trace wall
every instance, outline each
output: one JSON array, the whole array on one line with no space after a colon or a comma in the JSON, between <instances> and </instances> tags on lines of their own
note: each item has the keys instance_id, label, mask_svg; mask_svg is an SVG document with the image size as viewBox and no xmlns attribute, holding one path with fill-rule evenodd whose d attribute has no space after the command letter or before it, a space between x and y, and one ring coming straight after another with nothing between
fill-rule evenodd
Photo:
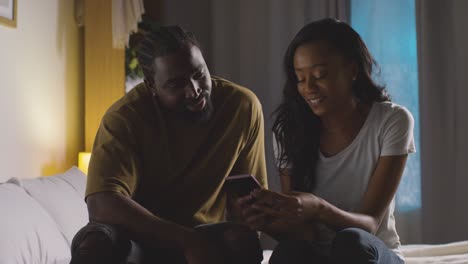
<instances>
[{"instance_id":1,"label":"wall","mask_svg":"<svg viewBox=\"0 0 468 264\"><path fill-rule=\"evenodd\" d=\"M85 78L84 107L85 151L90 152L94 143L94 139L100 124L101 119L109 107L116 101L125 94L125 86L124 49L114 49L112 45L112 0L84 0L84 23L85 21L84 36Z\"/></svg>"},{"instance_id":2,"label":"wall","mask_svg":"<svg viewBox=\"0 0 468 264\"><path fill-rule=\"evenodd\" d=\"M160 17L159 19L153 15L149 15L158 22L164 25L179 25L188 30L194 33L201 46L204 53L204 59L206 60L208 67L212 66L212 19L212 0L199 0L195 1L179 0L160 0ZM153 9L149 9L146 13L153 12ZM147 5L148 1L145 2L145 8Z\"/></svg>"},{"instance_id":3,"label":"wall","mask_svg":"<svg viewBox=\"0 0 468 264\"><path fill-rule=\"evenodd\" d=\"M0 182L12 177L29 178L62 172L77 162L77 154L83 147L83 89L82 30L76 26L74 18L74 0L18 0L18 16L16 28L10 28L0 25L0 125L0 167L3 171L0 175Z\"/></svg>"}]
</instances>

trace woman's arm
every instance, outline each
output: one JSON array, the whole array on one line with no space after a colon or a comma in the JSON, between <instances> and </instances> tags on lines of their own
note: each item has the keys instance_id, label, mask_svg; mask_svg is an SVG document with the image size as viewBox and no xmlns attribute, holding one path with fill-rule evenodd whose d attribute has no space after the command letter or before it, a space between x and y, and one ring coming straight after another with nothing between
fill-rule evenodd
<instances>
[{"instance_id":1,"label":"woman's arm","mask_svg":"<svg viewBox=\"0 0 468 264\"><path fill-rule=\"evenodd\" d=\"M375 171L371 177L366 191L363 198L362 208L356 213L347 212L338 208L323 200L321 200L320 208L315 216L321 221L337 229L352 227L357 227L365 230L371 233L375 234L385 212L394 196L397 189L405 167L407 155L400 155L398 156L384 156L379 158Z\"/></svg>"},{"instance_id":2,"label":"woman's arm","mask_svg":"<svg viewBox=\"0 0 468 264\"><path fill-rule=\"evenodd\" d=\"M291 209L295 206L297 210L303 210L302 217L306 220L316 220L324 223L338 230L343 228L354 227L360 228L374 234L376 232L384 214L394 196L400 181L407 159L407 155L400 155L396 156L383 156L379 158L376 168L369 181L368 186L363 198L362 208L357 212L350 212L340 209L317 196L309 193L289 192L289 194L297 198L297 205L290 204ZM290 183L290 177L286 174L281 174L282 190L287 193L291 190Z\"/></svg>"},{"instance_id":3,"label":"woman's arm","mask_svg":"<svg viewBox=\"0 0 468 264\"><path fill-rule=\"evenodd\" d=\"M379 226L383 216L391 201L394 196L400 181L406 163L407 155L400 155L396 156L384 156L379 158L376 168L370 179L365 193L363 199L362 208L357 212L350 212L343 210L316 196L310 193L294 192L291 187L291 177L286 173L281 173L282 193L276 193L268 191L263 191L252 193L258 202L254 204L254 208L270 216L281 220L283 223L288 222L297 223L291 226L277 225L268 225L264 228L267 233L275 233L275 231L283 231L280 233L287 233L299 227L310 232L309 228L314 221L319 221L337 230L352 227L360 228L369 232L375 234Z\"/></svg>"}]
</instances>

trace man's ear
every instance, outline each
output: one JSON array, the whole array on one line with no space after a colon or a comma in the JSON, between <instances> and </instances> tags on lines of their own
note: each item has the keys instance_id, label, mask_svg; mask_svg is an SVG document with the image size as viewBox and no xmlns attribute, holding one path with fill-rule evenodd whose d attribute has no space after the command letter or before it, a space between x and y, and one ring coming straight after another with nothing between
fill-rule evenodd
<instances>
[{"instance_id":1,"label":"man's ear","mask_svg":"<svg viewBox=\"0 0 468 264\"><path fill-rule=\"evenodd\" d=\"M153 96L156 96L156 89L154 84L155 83L148 80L145 77L144 82L147 87L148 87L151 92Z\"/></svg>"}]
</instances>

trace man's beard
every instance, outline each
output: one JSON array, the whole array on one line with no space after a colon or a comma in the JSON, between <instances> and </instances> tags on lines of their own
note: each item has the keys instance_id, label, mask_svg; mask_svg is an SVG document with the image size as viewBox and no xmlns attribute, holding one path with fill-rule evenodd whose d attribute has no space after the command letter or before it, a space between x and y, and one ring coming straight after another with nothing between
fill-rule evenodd
<instances>
[{"instance_id":1,"label":"man's beard","mask_svg":"<svg viewBox=\"0 0 468 264\"><path fill-rule=\"evenodd\" d=\"M211 100L211 95L210 97L209 93L204 91L200 96L203 96L206 102L205 106L202 110L197 112L189 110L189 109L185 107L185 109L181 112L180 113L181 118L189 122L198 123L202 123L200 124L206 123L210 120L212 116L214 111L214 107ZM187 101L185 105L189 105Z\"/></svg>"}]
</instances>

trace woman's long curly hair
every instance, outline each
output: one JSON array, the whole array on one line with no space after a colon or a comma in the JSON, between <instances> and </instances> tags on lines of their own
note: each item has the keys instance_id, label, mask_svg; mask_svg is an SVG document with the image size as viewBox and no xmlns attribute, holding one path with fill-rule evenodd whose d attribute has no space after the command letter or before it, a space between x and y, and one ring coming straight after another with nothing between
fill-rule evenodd
<instances>
[{"instance_id":1,"label":"woman's long curly hair","mask_svg":"<svg viewBox=\"0 0 468 264\"><path fill-rule=\"evenodd\" d=\"M390 100L384 86L378 85L372 78L373 69L377 64L358 33L347 24L338 20L329 18L320 20L307 24L298 32L289 45L284 58L284 68L286 75L286 81L284 85L282 101L278 107L273 113L274 119L273 130L276 141L278 167L281 172L286 172L290 176L293 190L310 192L314 189L316 176L315 171L319 155L320 129L320 120L313 112L299 93L297 87L297 79L294 69L293 59L296 49L303 44L319 41L326 41L333 50L341 54L347 61L357 63L358 73L352 87L353 94L360 103L370 104L374 102L381 102Z\"/></svg>"}]
</instances>

